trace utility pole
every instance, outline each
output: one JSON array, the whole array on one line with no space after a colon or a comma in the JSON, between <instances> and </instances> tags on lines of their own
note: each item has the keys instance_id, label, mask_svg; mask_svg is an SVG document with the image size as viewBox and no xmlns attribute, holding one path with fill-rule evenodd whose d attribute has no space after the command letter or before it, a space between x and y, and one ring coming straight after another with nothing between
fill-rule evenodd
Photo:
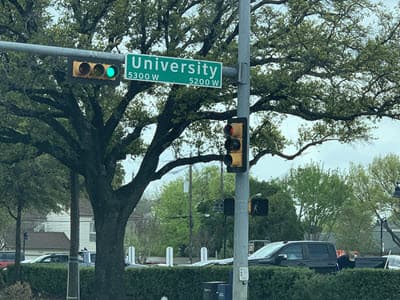
<instances>
[{"instance_id":1,"label":"utility pole","mask_svg":"<svg viewBox=\"0 0 400 300\"><path fill-rule=\"evenodd\" d=\"M223 173L224 175L223 161L221 161L220 164L220 200L223 205L224 203L224 182ZM222 211L224 215L223 230L223 257L225 260L226 256L226 219L227 217L224 212L224 208Z\"/></svg>"},{"instance_id":2,"label":"utility pole","mask_svg":"<svg viewBox=\"0 0 400 300\"><path fill-rule=\"evenodd\" d=\"M79 189L78 174L72 170L70 170L70 188L71 196L70 219L70 249L68 267L67 295L67 300L79 300L80 296L79 281L80 283L79 274L78 252L79 250Z\"/></svg>"},{"instance_id":3,"label":"utility pole","mask_svg":"<svg viewBox=\"0 0 400 300\"><path fill-rule=\"evenodd\" d=\"M189 192L188 190L189 198L189 244L189 259L191 265L193 262L193 227L192 208L192 164L190 164L189 167Z\"/></svg>"},{"instance_id":4,"label":"utility pole","mask_svg":"<svg viewBox=\"0 0 400 300\"><path fill-rule=\"evenodd\" d=\"M249 278L248 265L248 211L249 189L249 166L247 158L247 167L245 172L240 173L236 173L234 229L234 255L233 278L233 300L246 300L248 296L248 282ZM239 29L238 52L238 101L237 116L249 119L250 78L250 0L239 0ZM247 139L248 139L248 125L247 127ZM246 141L248 148L249 140ZM247 148L247 156L249 152Z\"/></svg>"}]
</instances>

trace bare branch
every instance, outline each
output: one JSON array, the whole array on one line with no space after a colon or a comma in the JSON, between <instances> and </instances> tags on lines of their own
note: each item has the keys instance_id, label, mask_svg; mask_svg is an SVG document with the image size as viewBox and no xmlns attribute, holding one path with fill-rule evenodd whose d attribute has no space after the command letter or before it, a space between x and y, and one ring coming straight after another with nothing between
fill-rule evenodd
<instances>
[{"instance_id":1,"label":"bare branch","mask_svg":"<svg viewBox=\"0 0 400 300\"><path fill-rule=\"evenodd\" d=\"M268 149L261 151L249 162L251 166L255 165L259 160L259 159L268 154L275 155L288 160L292 160L301 155L304 151L313 146L321 144L328 141L337 141L340 139L336 138L329 138L325 137L318 140L309 143L302 147L296 152L294 154L288 155L281 152L273 152Z\"/></svg>"},{"instance_id":2,"label":"bare branch","mask_svg":"<svg viewBox=\"0 0 400 300\"><path fill-rule=\"evenodd\" d=\"M201 163L205 163L213 161L220 161L223 159L223 155L210 154L208 155L204 155L194 156L187 158L183 158L172 161L163 166L163 167L156 172L154 174L151 180L155 180L159 179L164 175L173 169L177 167L192 164Z\"/></svg>"}]
</instances>

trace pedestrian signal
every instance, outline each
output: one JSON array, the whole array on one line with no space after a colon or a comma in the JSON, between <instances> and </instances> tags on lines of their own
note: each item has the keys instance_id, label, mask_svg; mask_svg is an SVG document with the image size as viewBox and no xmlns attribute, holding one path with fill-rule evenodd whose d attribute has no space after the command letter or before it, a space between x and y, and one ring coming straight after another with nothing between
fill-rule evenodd
<instances>
[{"instance_id":1,"label":"pedestrian signal","mask_svg":"<svg viewBox=\"0 0 400 300\"><path fill-rule=\"evenodd\" d=\"M269 202L267 198L263 198L255 197L257 198L252 198L249 204L249 214L252 216L267 216L268 214L268 212Z\"/></svg>"}]
</instances>

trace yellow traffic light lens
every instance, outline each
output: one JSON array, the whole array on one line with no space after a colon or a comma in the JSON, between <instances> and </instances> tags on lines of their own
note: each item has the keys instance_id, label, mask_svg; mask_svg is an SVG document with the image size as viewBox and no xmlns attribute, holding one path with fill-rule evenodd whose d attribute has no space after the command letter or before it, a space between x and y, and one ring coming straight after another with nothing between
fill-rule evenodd
<instances>
[{"instance_id":1,"label":"yellow traffic light lens","mask_svg":"<svg viewBox=\"0 0 400 300\"><path fill-rule=\"evenodd\" d=\"M105 70L104 66L101 64L96 64L93 69L93 75L98 76L102 76L104 74Z\"/></svg>"},{"instance_id":2,"label":"yellow traffic light lens","mask_svg":"<svg viewBox=\"0 0 400 300\"><path fill-rule=\"evenodd\" d=\"M117 68L114 66L109 66L106 71L106 76L109 78L114 78L117 74Z\"/></svg>"},{"instance_id":3,"label":"yellow traffic light lens","mask_svg":"<svg viewBox=\"0 0 400 300\"><path fill-rule=\"evenodd\" d=\"M90 70L90 66L89 63L83 62L79 64L78 71L80 75L85 75L89 74Z\"/></svg>"},{"instance_id":4,"label":"yellow traffic light lens","mask_svg":"<svg viewBox=\"0 0 400 300\"><path fill-rule=\"evenodd\" d=\"M229 151L235 151L240 150L241 146L241 144L240 140L232 138L230 138L226 140L224 145L226 150Z\"/></svg>"}]
</instances>

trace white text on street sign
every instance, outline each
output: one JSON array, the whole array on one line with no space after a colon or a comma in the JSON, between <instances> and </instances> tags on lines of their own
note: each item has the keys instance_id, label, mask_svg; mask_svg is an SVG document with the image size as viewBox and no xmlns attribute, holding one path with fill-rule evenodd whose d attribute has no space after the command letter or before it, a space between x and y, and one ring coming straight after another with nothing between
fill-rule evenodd
<instances>
[{"instance_id":1,"label":"white text on street sign","mask_svg":"<svg viewBox=\"0 0 400 300\"><path fill-rule=\"evenodd\" d=\"M160 56L155 56L140 54L127 54L125 57L125 79L132 80L158 82L197 86L215 88L222 88L222 63L202 60L196 60L170 57Z\"/></svg>"}]
</instances>

